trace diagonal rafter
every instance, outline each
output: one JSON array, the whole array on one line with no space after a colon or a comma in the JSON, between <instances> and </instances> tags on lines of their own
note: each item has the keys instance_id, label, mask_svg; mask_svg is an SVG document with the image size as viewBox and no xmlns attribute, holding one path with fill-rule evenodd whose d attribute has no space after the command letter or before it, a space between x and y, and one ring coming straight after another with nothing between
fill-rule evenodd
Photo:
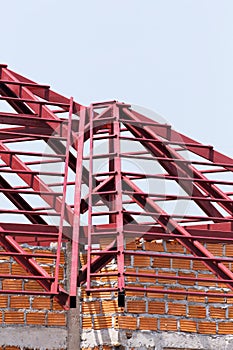
<instances>
[{"instance_id":1,"label":"diagonal rafter","mask_svg":"<svg viewBox=\"0 0 233 350\"><path fill-rule=\"evenodd\" d=\"M141 207L146 211L152 212L152 218L155 213L155 220L163 227L166 232L170 233L172 239L172 235L178 235L187 237L191 237L190 233L183 227L181 226L155 203L154 201L144 195L138 194L136 193L140 193L140 189L130 180L124 176L123 177L124 186L130 190L136 192L131 196L136 202ZM186 248L195 256L211 259L211 261L205 261L203 258L203 263L215 274L220 277L227 280L233 279L233 273L222 263L216 262L213 254L208 251L198 240L194 241L185 241L175 238L178 242ZM228 283L229 287L233 290L233 280L232 283Z\"/></svg>"},{"instance_id":2,"label":"diagonal rafter","mask_svg":"<svg viewBox=\"0 0 233 350\"><path fill-rule=\"evenodd\" d=\"M198 188L198 187L207 193L213 198L221 198L226 200L228 202L221 202L220 205L227 211L231 214L232 212L232 202L230 198L223 192L218 188L212 184L208 184L208 179L196 169L192 166L186 163L180 163L179 161L184 159L175 151L169 146L164 144L163 140L159 140L157 136L150 130L150 126L147 126L142 129L131 125L127 125L129 130L137 137L141 137L141 141L144 146L151 152L153 156L157 158L159 162L167 171L169 175L177 176L176 180L181 187L190 195L199 197L203 197L202 192ZM200 200L195 200L198 205L210 216L222 217L222 214L210 203L204 203ZM192 186L182 179L182 175L184 177L192 177ZM135 116L128 111L128 115L137 120ZM156 145L154 142L146 141L149 139L157 141ZM204 181L195 182L195 179L200 180Z\"/></svg>"}]
</instances>

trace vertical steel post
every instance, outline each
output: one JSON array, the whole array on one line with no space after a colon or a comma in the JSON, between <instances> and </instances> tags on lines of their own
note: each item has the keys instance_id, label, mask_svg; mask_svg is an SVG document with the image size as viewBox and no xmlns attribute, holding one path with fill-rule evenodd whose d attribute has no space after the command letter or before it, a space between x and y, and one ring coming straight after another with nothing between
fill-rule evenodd
<instances>
[{"instance_id":1,"label":"vertical steel post","mask_svg":"<svg viewBox=\"0 0 233 350\"><path fill-rule=\"evenodd\" d=\"M113 122L113 129L115 137L113 142L114 146L114 151L115 155L114 159L115 177L115 188L116 192L115 199L115 209L117 213L116 216L116 225L118 234L117 239L117 247L118 253L117 257L118 267L118 289L121 296L124 291L124 240L123 227L124 223L123 216L122 190L122 184L121 163L121 159L120 155L121 151L120 142L120 120L119 106L114 102L113 109L113 116L116 118ZM123 298L119 298L120 304L122 304L118 306L123 306L122 299Z\"/></svg>"},{"instance_id":2,"label":"vertical steel post","mask_svg":"<svg viewBox=\"0 0 233 350\"><path fill-rule=\"evenodd\" d=\"M89 146L90 150L89 157L89 186L88 207L88 236L87 257L87 291L90 290L91 286L91 273L92 243L92 235L93 227L92 223L93 219L92 217L93 211L92 205L93 185L93 149L94 143L93 136L93 105L91 105L89 111L89 142L90 142Z\"/></svg>"},{"instance_id":3,"label":"vertical steel post","mask_svg":"<svg viewBox=\"0 0 233 350\"><path fill-rule=\"evenodd\" d=\"M71 139L72 124L73 104L73 99L71 96L70 103L67 132L66 147L65 162L64 175L63 192L61 208L59 227L58 237L57 244L56 260L55 275L55 279L51 287L51 291L57 294L58 288L59 271L60 265L60 258L62 239L63 232L63 228L65 213L66 205L67 183L68 179L69 163L69 158Z\"/></svg>"},{"instance_id":4,"label":"vertical steel post","mask_svg":"<svg viewBox=\"0 0 233 350\"><path fill-rule=\"evenodd\" d=\"M79 126L78 133L78 137L76 147L77 152L76 171L75 183L74 204L74 219L73 223L72 246L70 280L70 303L71 307L76 307L77 283L79 267L79 253L80 231L80 215L81 195L82 177L83 159L84 137L84 131L86 115L86 108L81 106L80 113Z\"/></svg>"}]
</instances>

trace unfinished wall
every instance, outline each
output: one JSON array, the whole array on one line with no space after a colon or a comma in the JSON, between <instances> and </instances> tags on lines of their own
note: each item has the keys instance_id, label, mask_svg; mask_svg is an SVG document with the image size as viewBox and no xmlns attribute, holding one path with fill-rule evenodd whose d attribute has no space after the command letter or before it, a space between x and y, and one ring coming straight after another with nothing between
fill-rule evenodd
<instances>
[{"instance_id":1,"label":"unfinished wall","mask_svg":"<svg viewBox=\"0 0 233 350\"><path fill-rule=\"evenodd\" d=\"M233 350L233 299L224 294L220 299L212 296L203 296L155 293L133 292L126 292L126 308L118 308L117 303L117 294L113 292L96 292L87 297L84 287L81 293L81 350L95 350L100 349L104 350L123 349L127 350L146 349L163 350L188 349L214 350L218 349ZM67 344L68 328L67 322L68 312L63 310L56 301L44 296L34 296L0 295L0 314L2 325L0 332L0 349L8 350L31 349L69 349ZM141 286L145 285L158 288L173 288L177 290L214 292L215 291L225 293L230 292L226 285L213 282L199 282L177 279L178 276L190 277L194 276L215 278L200 261L182 260L175 258L165 258L161 259L143 256L131 256L125 258L126 270L174 274L174 279L168 283L166 279L152 280L145 277L137 278L132 276L128 278L127 284ZM187 254L184 248L175 242L151 243L146 242L139 246L134 242L130 242L127 248L132 250L137 249L174 253ZM233 245L208 244L208 249L214 252L219 256L233 256ZM20 274L20 267L8 257L4 257L0 263L0 269L6 273L14 271ZM36 291L42 289L35 281L3 280L2 284L7 288L14 289L16 283L23 283ZM114 277L104 276L96 284L102 287L115 284ZM60 279L66 284L65 252L63 250L60 273ZM54 269L53 261L42 261L45 269ZM108 266L104 270L113 269L113 266ZM229 262L227 267L231 268Z\"/></svg>"},{"instance_id":2,"label":"unfinished wall","mask_svg":"<svg viewBox=\"0 0 233 350\"><path fill-rule=\"evenodd\" d=\"M117 306L117 296L114 292L92 293L89 298L83 290L82 316L83 342L83 350L94 348L100 344L122 346L126 349L161 349L174 345L174 334L176 338L176 348L184 349L184 344L189 349L213 349L222 341L227 344L224 334L230 342L229 349L233 347L232 343L233 323L233 298L228 298L226 294L221 297L190 295L168 294L144 292L126 292L126 305L124 309ZM129 285L146 286L161 289L185 290L191 292L218 292L223 293L230 292L226 285L215 282L197 282L186 279L179 280L175 277L182 276L187 278L194 277L214 279L215 277L200 261L183 260L175 258L162 258L130 255L126 257L126 271L166 273L174 276L174 280L160 279L152 280L146 277L128 277ZM129 249L151 250L161 252L187 254L184 247L174 242L152 243L146 242L140 247L131 241ZM232 245L206 243L207 248L218 256L233 256L233 249ZM102 287L111 283L111 277L103 277L100 282ZM228 267L231 268L231 264L227 263ZM182 337L184 333L186 341ZM112 282L114 283L114 276Z\"/></svg>"},{"instance_id":3,"label":"unfinished wall","mask_svg":"<svg viewBox=\"0 0 233 350\"><path fill-rule=\"evenodd\" d=\"M2 294L0 297L0 317L1 321L0 338L0 349L8 350L12 349L65 349L67 341L67 312L65 312L55 299L46 296L30 295L6 295ZM43 291L43 288L35 281L24 279L2 279L1 282L3 290L14 290L22 286L25 291L29 290L34 292ZM0 262L0 272L6 274L21 275L26 273L10 256L2 256ZM60 277L60 281L65 284L66 282L65 251L63 251L61 256ZM53 259L38 259L37 260L46 271L53 271L54 267L54 263ZM34 247L26 250L36 252L51 253L51 249Z\"/></svg>"}]
</instances>

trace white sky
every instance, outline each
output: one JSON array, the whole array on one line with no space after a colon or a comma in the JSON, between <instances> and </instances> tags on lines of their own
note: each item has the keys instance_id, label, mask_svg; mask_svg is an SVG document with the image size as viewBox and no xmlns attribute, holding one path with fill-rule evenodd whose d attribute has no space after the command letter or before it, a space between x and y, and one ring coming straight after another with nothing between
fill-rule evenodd
<instances>
[{"instance_id":1,"label":"white sky","mask_svg":"<svg viewBox=\"0 0 233 350\"><path fill-rule=\"evenodd\" d=\"M233 157L232 142L233 112L233 0L110 0L10 0L6 1L0 0L0 19L1 31L0 62L8 64L10 68L38 82L50 84L53 89L67 96L73 95L77 101L83 104L110 99L115 99L144 106L158 112L179 131L201 142L214 145L217 149Z\"/></svg>"}]
</instances>

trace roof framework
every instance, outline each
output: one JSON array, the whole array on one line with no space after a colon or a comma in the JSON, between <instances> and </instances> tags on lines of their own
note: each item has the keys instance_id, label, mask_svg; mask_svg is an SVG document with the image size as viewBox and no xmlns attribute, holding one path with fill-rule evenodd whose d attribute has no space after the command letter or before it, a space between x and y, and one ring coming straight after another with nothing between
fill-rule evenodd
<instances>
[{"instance_id":1,"label":"roof framework","mask_svg":"<svg viewBox=\"0 0 233 350\"><path fill-rule=\"evenodd\" d=\"M49 86L38 84L8 69L6 65L0 65L0 192L1 196L0 219L0 260L9 257L22 267L23 274L0 273L2 284L1 293L53 295L65 309L75 305L77 287L84 284L88 293L102 289L96 286L96 280L108 276L116 280L103 290L117 291L119 295L119 305L124 305L124 291L145 291L147 287L128 283L128 277L149 277L152 282L161 278L171 280L175 277L168 273L158 275L155 270L148 274L137 271L129 273L125 268L125 260L132 255L163 259L172 254L143 250L129 250L129 242L138 242L138 245L155 240L176 241L187 250L186 256L176 253L171 256L180 259L190 259L202 262L214 274L214 280L225 284L229 291L233 289L233 274L229 266L233 258L216 256L207 249L206 242L231 244L233 235L233 189L232 184L233 160L214 150L212 146L201 144L173 130L169 124L156 121L129 105L114 101L95 103L88 107L83 106L52 91ZM59 281L59 272L62 244L68 241L72 243L70 289L66 291ZM23 282L21 288L4 288L4 280L34 280L42 287L41 291L29 290ZM205 292L154 288L150 286L150 292L158 293L203 294ZM30 246L51 246L52 242L54 248L47 253L30 250ZM43 260L50 258L56 268L49 272L43 267ZM110 263L117 265L117 271L106 272L103 268ZM81 266L80 255L85 250L87 257L86 263ZM193 278L180 276L179 279ZM222 296L221 292L214 296Z\"/></svg>"}]
</instances>

